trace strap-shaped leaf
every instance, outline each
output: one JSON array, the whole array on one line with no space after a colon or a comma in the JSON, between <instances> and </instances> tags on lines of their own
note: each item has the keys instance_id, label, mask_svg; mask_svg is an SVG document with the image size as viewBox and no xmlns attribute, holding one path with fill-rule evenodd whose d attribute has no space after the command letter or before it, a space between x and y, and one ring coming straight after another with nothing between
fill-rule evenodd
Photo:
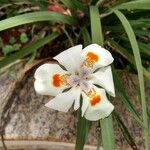
<instances>
[{"instance_id":1,"label":"strap-shaped leaf","mask_svg":"<svg viewBox=\"0 0 150 150\"><path fill-rule=\"evenodd\" d=\"M99 45L103 46L103 36L101 24L99 14L98 8L95 6L91 6L90 9L90 14L91 24L91 28L92 42L95 43L99 44Z\"/></svg>"},{"instance_id":2,"label":"strap-shaped leaf","mask_svg":"<svg viewBox=\"0 0 150 150\"><path fill-rule=\"evenodd\" d=\"M100 120L101 130L102 137L103 149L106 150L115 150L115 139L114 135L113 122L112 115L110 115L110 116L104 119Z\"/></svg>"},{"instance_id":3,"label":"strap-shaped leaf","mask_svg":"<svg viewBox=\"0 0 150 150\"><path fill-rule=\"evenodd\" d=\"M81 33L83 37L84 43L84 47L85 47L91 43L91 38L89 33L86 27L84 27L81 29Z\"/></svg>"},{"instance_id":4,"label":"strap-shaped leaf","mask_svg":"<svg viewBox=\"0 0 150 150\"><path fill-rule=\"evenodd\" d=\"M112 115L110 115L110 116L102 120L100 120L101 129L102 139L103 146L104 150L115 150L115 140L113 128L113 124ZM91 26L92 38L92 42L95 43L99 44L99 45L103 46L103 36L101 24L100 20L98 7L94 6L91 6L90 9Z\"/></svg>"},{"instance_id":5,"label":"strap-shaped leaf","mask_svg":"<svg viewBox=\"0 0 150 150\"><path fill-rule=\"evenodd\" d=\"M115 7L115 9L148 9L149 11L150 7L150 0L137 0L135 1L128 2L126 3L122 3L122 4Z\"/></svg>"},{"instance_id":6,"label":"strap-shaped leaf","mask_svg":"<svg viewBox=\"0 0 150 150\"><path fill-rule=\"evenodd\" d=\"M35 22L45 21L62 22L66 24L72 25L76 24L76 20L69 16L68 16L54 12L46 11L41 11L37 12L33 12L20 15L13 17L0 21L0 31L21 25Z\"/></svg>"},{"instance_id":7,"label":"strap-shaped leaf","mask_svg":"<svg viewBox=\"0 0 150 150\"><path fill-rule=\"evenodd\" d=\"M81 115L81 108L80 110L79 115L78 119L79 118L77 126L77 132L76 143L75 150L83 150L84 148L85 143L90 129L91 127L91 122L87 120L83 117Z\"/></svg>"},{"instance_id":8,"label":"strap-shaped leaf","mask_svg":"<svg viewBox=\"0 0 150 150\"><path fill-rule=\"evenodd\" d=\"M148 128L148 123L147 106L145 97L144 82L143 71L141 59L140 54L140 52L136 38L132 28L129 22L126 18L121 12L117 10L113 10L113 11L117 16L121 22L127 34L130 41L134 56L136 64L138 75L139 82L140 88L141 101L142 105L143 119L144 127L146 128L143 128L144 132L145 146L145 150L149 150L149 133L147 132Z\"/></svg>"}]
</instances>

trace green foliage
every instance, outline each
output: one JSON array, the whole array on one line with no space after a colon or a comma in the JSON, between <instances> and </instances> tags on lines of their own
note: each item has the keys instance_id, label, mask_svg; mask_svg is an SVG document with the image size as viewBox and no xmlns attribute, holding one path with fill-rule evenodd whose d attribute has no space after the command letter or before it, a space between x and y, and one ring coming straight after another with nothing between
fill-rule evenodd
<instances>
[{"instance_id":1,"label":"green foliage","mask_svg":"<svg viewBox=\"0 0 150 150\"><path fill-rule=\"evenodd\" d=\"M48 21L61 22L72 25L76 23L76 20L75 19L68 16L53 12L43 11L39 11L41 12L33 12L20 15L16 16L0 21L0 31L1 31L14 27L25 24L36 22L44 21Z\"/></svg>"},{"instance_id":2,"label":"green foliage","mask_svg":"<svg viewBox=\"0 0 150 150\"><path fill-rule=\"evenodd\" d=\"M0 30L2 34L12 28L16 29L23 25L26 26L31 26L34 30L35 25L43 28L40 32L40 38L34 35L36 31L32 32L30 36L28 36L26 31L21 32L21 35L17 37L12 35L7 42L0 37L0 48L2 48L2 57L0 60L0 68L1 68L14 62L19 59L28 58L30 63L36 58L37 54L38 49L49 43L54 41L57 38L63 45L67 45L66 48L83 42L85 46L92 43L97 43L110 49L116 59L113 68L113 73L116 92L119 97L123 105L129 113L139 124L144 131L145 150L148 150L149 146L148 125L147 107L146 103L144 85L144 76L149 87L150 83L150 72L149 68L150 64L149 60L150 54L150 37L149 39L150 31L149 29L150 25L150 0L118 0L113 2L101 0L93 0L86 3L82 3L77 0L58 0L52 4L59 4L65 11L69 9L72 15L70 16L46 10L50 3L46 0L32 0L34 1L25 0L21 3L26 3L32 6L39 6L39 10L20 14L16 11L10 15L18 14L18 15L0 20ZM137 150L136 143L125 124L120 117L122 114L115 112L107 118L101 121L100 120L101 134L102 136L100 140L103 144L104 150L115 150L115 142L113 124L113 117L117 122L118 126L123 134L124 137L133 150ZM140 95L141 104L139 103L143 112L142 116L136 111L135 107L132 103L132 101L127 95L119 79L117 69L124 69L133 73L137 72L139 81ZM92 123L79 115L77 131L76 150L82 150L86 141L88 133ZM9 4L9 6L5 5L7 11L7 6L11 10L12 6L23 7L19 0L1 0L0 4ZM39 56L42 52L42 49L39 53Z\"/></svg>"},{"instance_id":3,"label":"green foliage","mask_svg":"<svg viewBox=\"0 0 150 150\"><path fill-rule=\"evenodd\" d=\"M20 38L21 43L25 43L29 40L27 34L25 33L21 33Z\"/></svg>"},{"instance_id":4,"label":"green foliage","mask_svg":"<svg viewBox=\"0 0 150 150\"><path fill-rule=\"evenodd\" d=\"M91 122L87 120L83 117L81 115L81 109L79 113L79 118L77 126L77 130L76 145L75 150L80 150L84 149L84 145L86 141L88 134L89 131L91 126Z\"/></svg>"},{"instance_id":5,"label":"green foliage","mask_svg":"<svg viewBox=\"0 0 150 150\"><path fill-rule=\"evenodd\" d=\"M102 139L103 146L104 150L115 150L115 140L113 128L113 122L111 114L110 116L107 117L107 118L100 120L101 129ZM104 45L102 29L101 22L100 20L98 7L94 6L91 6L90 9L91 26L92 38L92 42L95 43L96 43L102 46Z\"/></svg>"},{"instance_id":6,"label":"green foliage","mask_svg":"<svg viewBox=\"0 0 150 150\"><path fill-rule=\"evenodd\" d=\"M143 71L141 59L140 54L140 52L136 38L132 28L130 24L126 18L120 11L116 10L114 10L114 13L117 15L125 29L131 44L132 49L133 51L136 64L138 74L140 89L141 99L142 103L143 119L143 123L145 128L144 129L145 148L145 150L149 150L149 138L148 127L148 123L147 106L145 96L144 84Z\"/></svg>"},{"instance_id":7,"label":"green foliage","mask_svg":"<svg viewBox=\"0 0 150 150\"><path fill-rule=\"evenodd\" d=\"M13 50L13 46L11 45L7 45L2 48L2 53L3 51L4 55L6 55L12 52Z\"/></svg>"}]
</instances>

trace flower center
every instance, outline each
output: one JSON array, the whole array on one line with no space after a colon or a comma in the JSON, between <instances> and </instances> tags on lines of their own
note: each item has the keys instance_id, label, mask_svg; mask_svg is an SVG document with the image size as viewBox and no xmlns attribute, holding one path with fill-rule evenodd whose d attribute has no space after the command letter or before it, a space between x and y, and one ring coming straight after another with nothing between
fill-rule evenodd
<instances>
[{"instance_id":1,"label":"flower center","mask_svg":"<svg viewBox=\"0 0 150 150\"><path fill-rule=\"evenodd\" d=\"M76 74L75 75L71 75L68 80L68 82L71 86L75 86L79 85L83 91L87 92L89 90L88 77L91 73L91 72L88 68L82 67L80 71Z\"/></svg>"}]
</instances>

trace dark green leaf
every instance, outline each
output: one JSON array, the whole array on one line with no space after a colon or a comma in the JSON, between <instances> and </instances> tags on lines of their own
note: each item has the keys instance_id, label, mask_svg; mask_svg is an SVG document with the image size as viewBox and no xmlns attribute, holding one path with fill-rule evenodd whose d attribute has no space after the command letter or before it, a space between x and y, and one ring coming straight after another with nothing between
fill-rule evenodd
<instances>
[{"instance_id":1,"label":"dark green leaf","mask_svg":"<svg viewBox=\"0 0 150 150\"><path fill-rule=\"evenodd\" d=\"M38 12L33 12L20 15L13 17L0 21L0 31L11 28L17 26L29 23L37 22L42 21L50 21L66 23L67 24L72 25L76 24L76 20L69 16L68 16L54 12L46 11L40 11Z\"/></svg>"},{"instance_id":2,"label":"dark green leaf","mask_svg":"<svg viewBox=\"0 0 150 150\"><path fill-rule=\"evenodd\" d=\"M145 96L144 82L143 71L141 59L140 54L140 52L136 38L132 28L129 22L126 18L121 12L117 10L113 10L113 11L117 16L121 22L127 34L130 41L131 46L133 51L136 65L137 69L139 82L140 88L141 99L142 105L143 116L143 120L144 126L146 128L143 128L144 132L145 146L145 150L149 150L149 133L147 132L148 130L148 123L147 106ZM141 1L142 3L142 0Z\"/></svg>"}]
</instances>

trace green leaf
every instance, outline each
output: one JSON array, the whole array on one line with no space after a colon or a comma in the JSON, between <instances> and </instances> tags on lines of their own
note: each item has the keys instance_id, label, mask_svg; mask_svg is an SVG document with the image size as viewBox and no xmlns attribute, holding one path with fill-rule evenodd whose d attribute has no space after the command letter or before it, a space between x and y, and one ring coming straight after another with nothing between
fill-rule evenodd
<instances>
[{"instance_id":1,"label":"green leaf","mask_svg":"<svg viewBox=\"0 0 150 150\"><path fill-rule=\"evenodd\" d=\"M26 33L21 33L20 38L21 43L25 43L28 42L29 38L28 40L28 37Z\"/></svg>"},{"instance_id":2,"label":"green leaf","mask_svg":"<svg viewBox=\"0 0 150 150\"><path fill-rule=\"evenodd\" d=\"M101 128L102 137L103 147L104 150L115 150L115 140L114 135L113 124L112 115L110 115L110 116L106 118L101 120L100 122Z\"/></svg>"},{"instance_id":3,"label":"green leaf","mask_svg":"<svg viewBox=\"0 0 150 150\"><path fill-rule=\"evenodd\" d=\"M32 53L36 50L48 43L52 41L58 37L59 35L59 33L53 33L44 38L39 40L24 48L23 48L19 51L15 53L10 55L10 56L5 57L4 59L0 60L0 68L1 68L13 62L13 61L17 61L15 60L20 59Z\"/></svg>"},{"instance_id":4,"label":"green leaf","mask_svg":"<svg viewBox=\"0 0 150 150\"><path fill-rule=\"evenodd\" d=\"M90 7L90 11L91 25L91 29L92 39L93 43L96 43L102 46L103 46L103 36L101 24L99 15L99 11L97 7L96 6L92 6Z\"/></svg>"},{"instance_id":5,"label":"green leaf","mask_svg":"<svg viewBox=\"0 0 150 150\"><path fill-rule=\"evenodd\" d=\"M149 150L149 133L147 132L148 128L148 123L147 106L145 97L144 82L143 71L141 59L140 54L140 52L136 38L132 28L129 22L126 18L121 12L117 10L113 10L113 11L117 16L120 20L127 34L130 41L131 45L133 51L136 64L138 75L139 82L140 88L140 93L142 105L143 118L143 122L145 127L143 130L144 130L145 148L145 150Z\"/></svg>"},{"instance_id":6,"label":"green leaf","mask_svg":"<svg viewBox=\"0 0 150 150\"><path fill-rule=\"evenodd\" d=\"M115 140L113 128L113 124L112 115L110 115L110 116L104 119L100 120L101 130L103 146L104 150L115 150ZM100 20L98 7L94 6L90 6L90 10L91 26L92 42L95 43L99 44L99 45L103 46L103 36L101 24Z\"/></svg>"},{"instance_id":7,"label":"green leaf","mask_svg":"<svg viewBox=\"0 0 150 150\"><path fill-rule=\"evenodd\" d=\"M7 45L2 48L2 53L3 51L4 55L6 55L12 52L13 50L13 46L11 45Z\"/></svg>"},{"instance_id":8,"label":"green leaf","mask_svg":"<svg viewBox=\"0 0 150 150\"><path fill-rule=\"evenodd\" d=\"M84 47L88 46L91 42L91 38L89 33L87 29L85 28L87 27L83 27L81 30L81 33L83 37L84 43Z\"/></svg>"},{"instance_id":9,"label":"green leaf","mask_svg":"<svg viewBox=\"0 0 150 150\"><path fill-rule=\"evenodd\" d=\"M33 12L20 15L6 19L5 19L1 21L0 22L0 31L4 31L3 30L11 28L17 26L30 23L42 21L50 21L66 23L67 24L72 25L76 24L76 20L69 16L68 16L54 12L46 11L41 11L37 12Z\"/></svg>"},{"instance_id":10,"label":"green leaf","mask_svg":"<svg viewBox=\"0 0 150 150\"><path fill-rule=\"evenodd\" d=\"M81 115L81 108L80 110L79 115L78 119L79 118L77 126L77 132L76 143L75 150L83 150L84 149L84 145L86 141L88 134L89 131L91 126L91 122L87 120L83 117Z\"/></svg>"},{"instance_id":11,"label":"green leaf","mask_svg":"<svg viewBox=\"0 0 150 150\"><path fill-rule=\"evenodd\" d=\"M125 3L124 3L113 8L118 9L129 9L127 10L132 9L148 9L149 11L150 7L150 0L135 0L137 1L133 1Z\"/></svg>"}]
</instances>

